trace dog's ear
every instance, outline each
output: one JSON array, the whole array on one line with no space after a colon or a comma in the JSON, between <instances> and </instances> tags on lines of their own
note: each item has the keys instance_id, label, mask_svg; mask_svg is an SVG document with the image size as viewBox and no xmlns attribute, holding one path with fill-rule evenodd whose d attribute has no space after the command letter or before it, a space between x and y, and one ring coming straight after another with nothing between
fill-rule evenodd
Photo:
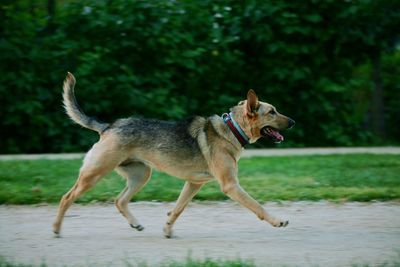
<instances>
[{"instance_id":1,"label":"dog's ear","mask_svg":"<svg viewBox=\"0 0 400 267\"><path fill-rule=\"evenodd\" d=\"M247 112L248 116L253 117L256 113L257 112L259 107L259 103L258 98L254 90L252 89L250 89L247 94Z\"/></svg>"}]
</instances>

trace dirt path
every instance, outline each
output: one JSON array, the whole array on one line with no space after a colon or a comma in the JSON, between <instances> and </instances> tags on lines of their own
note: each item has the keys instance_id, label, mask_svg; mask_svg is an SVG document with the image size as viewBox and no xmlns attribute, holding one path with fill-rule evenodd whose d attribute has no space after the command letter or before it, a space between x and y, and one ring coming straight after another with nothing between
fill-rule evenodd
<instances>
[{"instance_id":1,"label":"dirt path","mask_svg":"<svg viewBox=\"0 0 400 267\"><path fill-rule=\"evenodd\" d=\"M54 238L51 232L51 224L56 211L56 206L0 206L0 255L16 262L36 264L44 261L51 266L127 266L127 262L134 265L145 261L150 265L171 260L183 260L190 254L195 258L210 257L220 259L253 259L258 266L281 266L285 264L300 266L349 266L353 263L368 263L373 265L392 260L399 255L400 241L400 204L395 202L377 203L356 203L334 204L326 202L308 202L266 203L266 208L273 214L289 219L290 223L287 228L273 228L258 219L247 210L231 202L213 202L191 203L176 224L175 231L178 238L168 240L162 237L162 227L165 221L167 211L173 207L173 203L158 203L141 202L129 204L131 208L146 228L142 233L131 229L112 204L73 205L66 217L62 234L63 238Z\"/></svg>"}]
</instances>

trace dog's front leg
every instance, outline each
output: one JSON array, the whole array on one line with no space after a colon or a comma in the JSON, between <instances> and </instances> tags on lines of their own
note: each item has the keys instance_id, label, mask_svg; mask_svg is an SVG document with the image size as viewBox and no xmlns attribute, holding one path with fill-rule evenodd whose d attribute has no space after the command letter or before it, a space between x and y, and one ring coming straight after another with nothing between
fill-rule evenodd
<instances>
[{"instance_id":1,"label":"dog's front leg","mask_svg":"<svg viewBox=\"0 0 400 267\"><path fill-rule=\"evenodd\" d=\"M275 218L268 214L262 206L246 192L244 190L238 183L233 183L227 182L229 183L221 185L222 191L232 199L240 203L240 204L254 212L260 219L268 222L272 225L276 227L284 227L288 225L288 221L286 221Z\"/></svg>"},{"instance_id":2,"label":"dog's front leg","mask_svg":"<svg viewBox=\"0 0 400 267\"><path fill-rule=\"evenodd\" d=\"M170 238L173 236L172 230L173 224L174 224L176 220L183 211L190 201L196 194L201 188L203 184L195 184L187 181L184 186L177 201L176 205L173 210L168 213L168 219L166 224L163 229L165 237Z\"/></svg>"},{"instance_id":3,"label":"dog's front leg","mask_svg":"<svg viewBox=\"0 0 400 267\"><path fill-rule=\"evenodd\" d=\"M238 203L254 212L260 219L269 222L272 226L279 227L284 227L288 225L288 221L282 220L275 218L266 212L264 208L254 199L241 187L237 178L237 166L236 162L233 164L228 164L232 166L223 165L219 165L219 167L215 169L215 175L220 184L222 192L229 196L233 200L238 202ZM223 166L226 168L221 168Z\"/></svg>"}]
</instances>

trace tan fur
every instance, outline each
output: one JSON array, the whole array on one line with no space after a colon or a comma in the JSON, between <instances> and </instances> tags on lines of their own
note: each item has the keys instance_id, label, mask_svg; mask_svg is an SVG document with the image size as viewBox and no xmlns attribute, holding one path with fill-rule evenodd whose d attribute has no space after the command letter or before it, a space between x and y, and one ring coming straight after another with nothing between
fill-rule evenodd
<instances>
[{"instance_id":1,"label":"tan fur","mask_svg":"<svg viewBox=\"0 0 400 267\"><path fill-rule=\"evenodd\" d=\"M152 168L186 180L185 184L174 208L169 214L164 230L165 237L171 237L173 224L193 197L205 183L215 180L219 183L222 192L245 207L252 211L261 219L277 227L286 226L288 222L274 218L264 210L262 206L241 188L238 177L238 161L243 148L231 131L219 116L212 116L208 118L197 117L193 120L187 130L191 138L196 141L199 148L199 152L188 150L173 144L173 152L165 151L162 146L171 145L167 142L158 141L153 138L152 133L148 133L147 144L138 143L123 132L127 119L123 119L113 124L99 124L95 121L85 127L89 128L107 125L107 129L100 128L100 139L90 150L85 157L77 182L61 200L57 217L53 226L53 231L58 235L60 231L62 221L66 211L76 199L91 188L105 175L114 169L128 181L125 188L116 199L116 207L127 220L130 225L139 230L143 229L139 222L128 209L128 204L131 198L146 184L150 177ZM234 118L250 139L250 143L256 142L261 136L260 130L267 125L279 130L283 130L289 127L289 118L279 113L271 114L271 110L277 110L271 104L259 101L254 91L250 89L246 99L231 109ZM74 99L73 92L69 94L69 80L74 79L71 73L64 84L64 100L67 112L73 120L80 122L82 116L75 100L71 109L70 102L65 100L66 96ZM84 117L85 121L90 121L89 117Z\"/></svg>"}]
</instances>

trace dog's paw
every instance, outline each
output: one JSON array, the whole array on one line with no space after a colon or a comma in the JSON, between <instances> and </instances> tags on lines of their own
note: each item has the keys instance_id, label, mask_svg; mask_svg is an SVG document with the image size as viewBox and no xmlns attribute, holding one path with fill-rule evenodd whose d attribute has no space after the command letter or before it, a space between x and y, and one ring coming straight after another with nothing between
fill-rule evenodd
<instances>
[{"instance_id":1,"label":"dog's paw","mask_svg":"<svg viewBox=\"0 0 400 267\"><path fill-rule=\"evenodd\" d=\"M53 230L54 237L57 238L61 238L60 232L59 231L55 231Z\"/></svg>"},{"instance_id":2,"label":"dog's paw","mask_svg":"<svg viewBox=\"0 0 400 267\"><path fill-rule=\"evenodd\" d=\"M272 226L277 227L286 227L289 223L290 222L286 220L286 221L279 220L275 220L272 224L271 222Z\"/></svg>"},{"instance_id":3,"label":"dog's paw","mask_svg":"<svg viewBox=\"0 0 400 267\"><path fill-rule=\"evenodd\" d=\"M145 228L141 225L136 225L130 224L130 226L138 231L143 231Z\"/></svg>"},{"instance_id":4,"label":"dog's paw","mask_svg":"<svg viewBox=\"0 0 400 267\"><path fill-rule=\"evenodd\" d=\"M54 234L54 237L59 238L60 236L60 225L54 224L52 230Z\"/></svg>"},{"instance_id":5,"label":"dog's paw","mask_svg":"<svg viewBox=\"0 0 400 267\"><path fill-rule=\"evenodd\" d=\"M163 229L164 235L167 239L168 237L168 239L173 237L173 233L172 229L169 225L165 225Z\"/></svg>"},{"instance_id":6,"label":"dog's paw","mask_svg":"<svg viewBox=\"0 0 400 267\"><path fill-rule=\"evenodd\" d=\"M52 226L52 230L55 235L55 236L59 237L60 233L61 225L61 223L59 223L55 222Z\"/></svg>"}]
</instances>

